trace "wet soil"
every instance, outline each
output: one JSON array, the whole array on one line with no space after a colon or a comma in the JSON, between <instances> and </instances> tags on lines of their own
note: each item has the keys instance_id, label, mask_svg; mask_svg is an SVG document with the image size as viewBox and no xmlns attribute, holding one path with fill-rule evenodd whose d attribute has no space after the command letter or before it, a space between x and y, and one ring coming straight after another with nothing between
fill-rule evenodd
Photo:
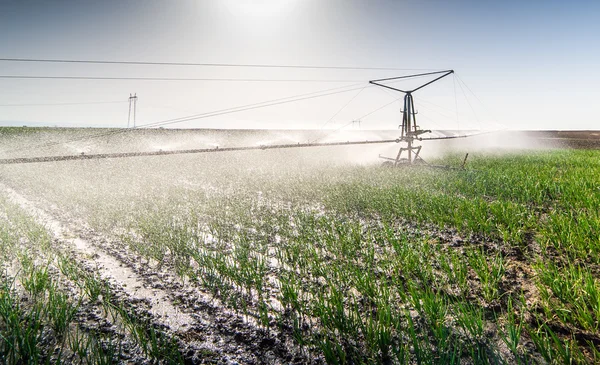
<instances>
[{"instance_id":1,"label":"wet soil","mask_svg":"<svg viewBox=\"0 0 600 365\"><path fill-rule=\"evenodd\" d=\"M227 310L219 301L191 283L185 283L165 267L158 270L143 262L141 258L128 253L121 243L109 240L88 227L82 222L72 218L38 198L27 198L6 186L0 186L3 193L29 213L52 232L56 244L69 250L82 266L97 269L109 282L118 299L150 319L153 326L177 338L186 363L251 364L289 364L322 363L322 359L312 358L295 348L289 336L260 328L250 319ZM123 336L98 308L91 306L81 310L77 318L82 328L94 329L118 337ZM148 361L139 354L130 354L127 362L142 363Z\"/></svg>"},{"instance_id":2,"label":"wet soil","mask_svg":"<svg viewBox=\"0 0 600 365\"><path fill-rule=\"evenodd\" d=\"M120 300L149 318L153 326L160 328L178 340L179 348L187 363L248 364L287 364L324 363L324 358L301 352L295 344L289 332L265 329L259 326L254 318L241 315L229 309L218 299L188 280L182 280L168 264L159 268L127 250L126 245L113 237L108 237L93 230L84 221L73 217L39 198L27 197L8 187L0 185L1 191L47 227L54 234L55 244L70 250L83 267L99 270L111 285ZM521 293L527 305L534 312L539 300L539 293L534 283L535 272L531 265L542 254L533 234L527 236L524 244L510 245L475 234L467 236L461 235L456 229L442 228L436 225L397 220L394 225L398 229L420 237L426 236L437 240L448 250L463 252L466 248L480 247L488 253L499 253L506 259L505 273L500 284L501 293ZM82 327L97 330L120 339L128 346L126 362L143 363L148 361L110 320L93 305L80 311L78 321ZM600 339L597 334L585 333L572 328L560 328L550 323L552 330L558 333L573 334L577 337L600 346ZM484 307L490 319L506 313L508 295L501 295L502 299L492 303L485 303ZM489 329L489 341L496 343L503 359L509 361L515 358L495 334L497 330ZM472 285L472 299L477 300L478 283L475 275L471 274L469 281ZM532 342L524 335L522 345L531 355L535 352ZM536 319L528 312L523 319L526 323L535 324ZM371 217L366 224L376 224L376 217Z\"/></svg>"}]
</instances>

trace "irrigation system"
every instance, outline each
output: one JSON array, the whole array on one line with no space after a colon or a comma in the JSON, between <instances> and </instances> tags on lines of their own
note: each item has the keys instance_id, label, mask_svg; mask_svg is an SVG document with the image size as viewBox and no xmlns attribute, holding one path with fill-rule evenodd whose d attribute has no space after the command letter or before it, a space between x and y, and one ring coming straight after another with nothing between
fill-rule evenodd
<instances>
[{"instance_id":1,"label":"irrigation system","mask_svg":"<svg viewBox=\"0 0 600 365\"><path fill-rule=\"evenodd\" d=\"M376 85L385 88L404 93L404 107L402 111L402 124L400 125L401 135L398 142L406 143L406 147L400 147L399 151L395 159L382 156L378 156L397 166L403 163L408 165L420 162L424 162L419 156L422 146L415 146L414 143L417 140L424 140L420 136L426 133L431 133L431 130L425 130L420 128L417 124L416 119L417 111L415 111L413 93L455 72L452 70L445 71L431 72L427 73L373 80L369 81L370 84ZM411 77L434 75L438 75L442 74L434 79L418 86L410 90L403 90L381 83L388 81L394 81ZM402 152L407 151L407 158L402 158Z\"/></svg>"},{"instance_id":2,"label":"irrigation system","mask_svg":"<svg viewBox=\"0 0 600 365\"><path fill-rule=\"evenodd\" d=\"M262 150L279 149L300 148L313 147L336 146L354 145L377 144L397 142L399 140L378 140L376 141L358 141L319 143L308 143L286 144L271 145L249 146L219 148L219 147L203 149L172 150L164 151L163 150L147 152L134 152L116 153L94 154L67 155L61 156L52 156L24 158L0 159L0 164L17 164L77 160L104 159L149 156L188 154L225 152L239 151Z\"/></svg>"},{"instance_id":3,"label":"irrigation system","mask_svg":"<svg viewBox=\"0 0 600 365\"><path fill-rule=\"evenodd\" d=\"M395 158L380 156L379 157L386 160L384 164L394 166L420 164L427 164L420 156L422 145L416 145L416 141L449 139L458 138L465 138L473 135L458 135L439 137L422 137L423 134L431 133L431 130L422 129L417 125L416 116L418 112L415 110L413 93L453 73L453 70L439 71L415 74L375 80L370 80L369 84L399 92L404 93L404 105L402 111L402 122L400 126L401 133L399 138L394 139L336 142L316 142L252 146L224 147L177 150L141 152L112 153L65 155L33 157L11 158L0 159L0 165L50 162L80 160L103 159L149 156L207 153L239 151L284 149L337 146L396 143L402 144ZM410 90L403 90L384 83L422 76L436 76L435 78ZM137 96L130 96L130 113L132 99L134 103L134 124L135 122L135 104ZM124 129L107 134L121 133L132 129ZM406 150L407 157L402 156ZM326 94L316 96L322 96Z\"/></svg>"}]
</instances>

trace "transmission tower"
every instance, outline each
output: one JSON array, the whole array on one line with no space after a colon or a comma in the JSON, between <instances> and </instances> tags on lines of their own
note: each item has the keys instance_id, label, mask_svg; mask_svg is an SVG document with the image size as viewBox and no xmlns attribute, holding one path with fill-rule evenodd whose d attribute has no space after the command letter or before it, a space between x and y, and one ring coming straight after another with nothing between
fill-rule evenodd
<instances>
[{"instance_id":1,"label":"transmission tower","mask_svg":"<svg viewBox=\"0 0 600 365\"><path fill-rule=\"evenodd\" d=\"M136 125L136 113L137 99L137 94L135 93L132 95L130 92L129 102L129 106L128 121L127 128L131 127L130 126L132 108L133 105L133 126L135 129Z\"/></svg>"}]
</instances>

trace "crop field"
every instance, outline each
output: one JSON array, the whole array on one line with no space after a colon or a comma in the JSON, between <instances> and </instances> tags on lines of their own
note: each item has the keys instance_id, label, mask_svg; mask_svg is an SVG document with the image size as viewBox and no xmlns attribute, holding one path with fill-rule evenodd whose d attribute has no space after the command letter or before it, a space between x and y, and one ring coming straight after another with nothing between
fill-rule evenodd
<instances>
[{"instance_id":1,"label":"crop field","mask_svg":"<svg viewBox=\"0 0 600 365\"><path fill-rule=\"evenodd\" d=\"M352 163L356 147L325 147L301 151L261 151L0 166L0 358L7 363L61 363L106 364L112 363L319 364L557 364L600 363L600 150L551 149L473 152L464 171L419 167L385 168L375 158L372 163ZM1 136L0 141L15 147L37 138L18 128ZM429 159L437 164L460 165L463 154L450 153ZM126 150L131 141L91 141L91 151L119 142L115 149ZM68 152L61 143L51 146L53 153Z\"/></svg>"}]
</instances>

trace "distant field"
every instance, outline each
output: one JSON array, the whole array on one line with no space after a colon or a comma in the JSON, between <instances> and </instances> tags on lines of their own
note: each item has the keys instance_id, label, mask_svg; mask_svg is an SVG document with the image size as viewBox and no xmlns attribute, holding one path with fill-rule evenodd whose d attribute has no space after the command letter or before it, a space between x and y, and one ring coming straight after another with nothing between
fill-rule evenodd
<instances>
[{"instance_id":1,"label":"distant field","mask_svg":"<svg viewBox=\"0 0 600 365\"><path fill-rule=\"evenodd\" d=\"M331 147L300 151L265 151L0 166L0 262L4 284L0 289L0 357L9 363L176 363L335 364L382 363L393 364L600 363L600 150L600 136L594 132L519 132L519 150L497 145L489 152L480 145L458 145L455 139L448 151L438 142L428 160L437 164L459 165L465 151L471 151L466 171L423 168L383 168L377 160L377 153L394 153L395 144L382 151L367 147ZM0 129L0 158L52 154L182 148L192 145L277 143L323 137L301 131L140 131L128 136L105 135L86 140L90 130L18 129ZM516 142L516 132L506 132L495 140ZM369 139L394 134L396 130L370 133Z\"/></svg>"},{"instance_id":2,"label":"distant field","mask_svg":"<svg viewBox=\"0 0 600 365\"><path fill-rule=\"evenodd\" d=\"M0 158L29 157L89 153L109 153L203 148L228 147L325 142L335 142L394 139L400 135L398 130L264 130L240 129L234 130L194 129L119 129L0 127ZM424 141L423 153L428 157L436 157L440 154L457 150L474 152L493 149L550 149L555 148L600 149L600 132L592 131L503 131L491 133L474 131L436 130L427 137L461 136L473 134L473 137L441 141ZM376 157L381 148L370 146L364 150ZM397 147L393 144L387 149L393 154Z\"/></svg>"},{"instance_id":3,"label":"distant field","mask_svg":"<svg viewBox=\"0 0 600 365\"><path fill-rule=\"evenodd\" d=\"M559 148L597 149L600 149L600 131L537 131L531 132L524 132L527 137L548 142L551 146Z\"/></svg>"}]
</instances>

